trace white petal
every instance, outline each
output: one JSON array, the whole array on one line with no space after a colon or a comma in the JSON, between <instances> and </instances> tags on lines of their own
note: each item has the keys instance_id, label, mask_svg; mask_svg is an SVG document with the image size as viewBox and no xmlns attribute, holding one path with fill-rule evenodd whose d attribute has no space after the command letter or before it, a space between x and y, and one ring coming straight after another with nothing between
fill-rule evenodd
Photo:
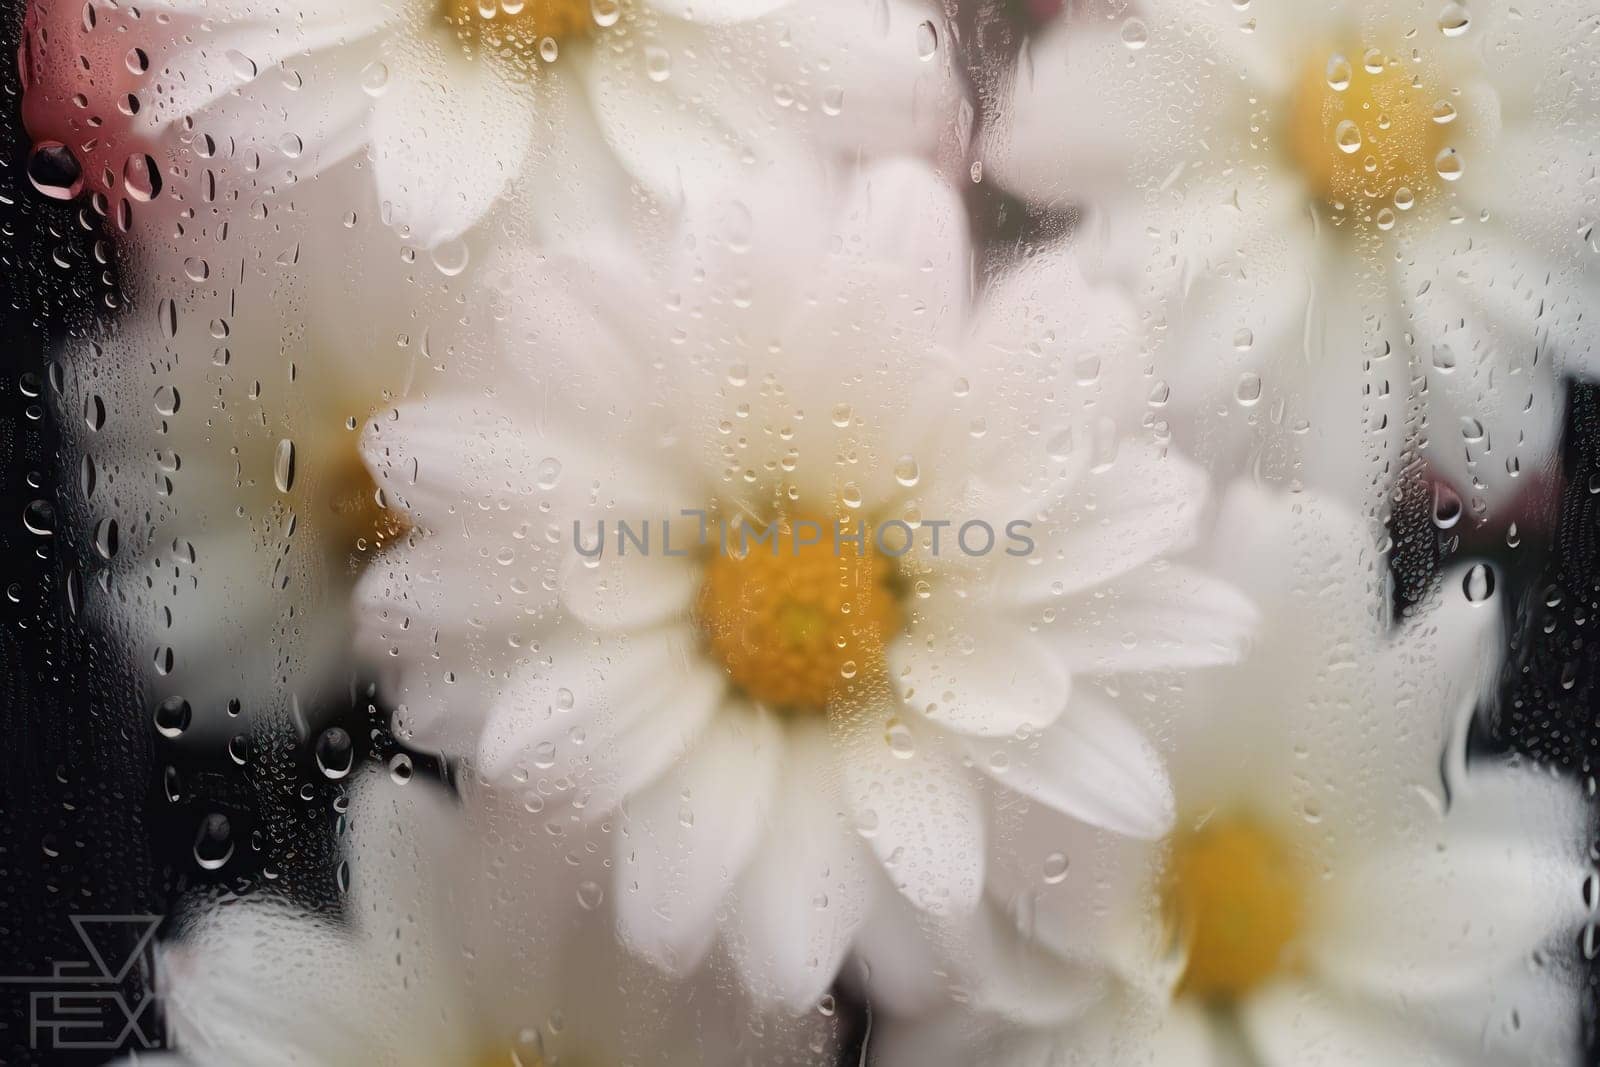
<instances>
[{"instance_id":1,"label":"white petal","mask_svg":"<svg viewBox=\"0 0 1600 1067\"><path fill-rule=\"evenodd\" d=\"M986 130L981 153L989 177L1034 202L1066 205L1129 182L1139 149L1148 145L1166 152L1174 147L1174 138L1141 138L1150 72L1147 64L1131 54L1115 33L1088 26L1071 26L1066 17L1032 40L1019 58L1012 96ZM1091 94L1096 106L1083 106Z\"/></svg>"},{"instance_id":2,"label":"white petal","mask_svg":"<svg viewBox=\"0 0 1600 1067\"><path fill-rule=\"evenodd\" d=\"M984 737L1013 736L1023 728L1041 729L1054 722L1068 702L1072 676L1046 640L1022 626L976 610L963 618L954 603L915 622L912 631L889 646L887 657L893 681L907 706L936 727Z\"/></svg>"},{"instance_id":3,"label":"white petal","mask_svg":"<svg viewBox=\"0 0 1600 1067\"><path fill-rule=\"evenodd\" d=\"M174 1043L202 1062L266 1067L290 1062L334 1063L417 1056L443 1063L466 1052L452 1030L466 1023L448 981L440 981L433 969L447 961L412 956L377 958L329 921L261 899L214 908L176 944L159 952L157 970L167 1025ZM394 995L408 976L415 985L411 995Z\"/></svg>"},{"instance_id":4,"label":"white petal","mask_svg":"<svg viewBox=\"0 0 1600 1067\"><path fill-rule=\"evenodd\" d=\"M977 765L989 772L996 781L1057 811L1096 826L1140 838L1155 839L1170 831L1174 818L1174 800L1166 769L1158 752L1114 707L1095 694L1079 691L1056 722L1026 741L975 739L967 742Z\"/></svg>"},{"instance_id":5,"label":"white petal","mask_svg":"<svg viewBox=\"0 0 1600 1067\"><path fill-rule=\"evenodd\" d=\"M675 677L673 686L645 693L636 706L617 716L615 724L603 724L589 747L596 753L598 802L591 805L597 814L623 803L659 778L679 757L698 751L705 730L720 715L728 712L727 680L718 667L702 659L689 663L682 677Z\"/></svg>"},{"instance_id":6,"label":"white petal","mask_svg":"<svg viewBox=\"0 0 1600 1067\"><path fill-rule=\"evenodd\" d=\"M762 1001L779 1001L793 1011L811 1010L832 982L853 939L873 905L874 886L868 866L877 864L855 833L839 793L835 756L820 725L801 724L790 727L790 738L772 817L760 846L736 889L736 911L729 928L733 955L748 988Z\"/></svg>"},{"instance_id":7,"label":"white petal","mask_svg":"<svg viewBox=\"0 0 1600 1067\"><path fill-rule=\"evenodd\" d=\"M576 552L568 554L560 566L561 602L579 622L597 629L627 631L687 616L702 580L703 568L698 561L666 555L660 523L651 515L641 522L629 521L629 531L644 531L651 555L618 555L612 551L621 532L612 524L603 531L611 540L600 558L591 560ZM694 548L693 528L681 523L673 528L672 552ZM592 545L599 528L591 526L582 534L586 546ZM634 551L633 543L624 541L628 551Z\"/></svg>"},{"instance_id":8,"label":"white petal","mask_svg":"<svg viewBox=\"0 0 1600 1067\"><path fill-rule=\"evenodd\" d=\"M1378 1064L1436 1065L1440 1067L1504 1067L1505 1060L1472 1052L1477 1040L1455 1040L1432 1032L1389 1005L1344 1002L1330 991L1307 983L1285 981L1256 992L1242 1002L1239 1013L1242 1027L1258 1062L1265 1067L1371 1067Z\"/></svg>"},{"instance_id":9,"label":"white petal","mask_svg":"<svg viewBox=\"0 0 1600 1067\"><path fill-rule=\"evenodd\" d=\"M444 791L423 780L399 785L388 774L369 773L358 781L347 814L348 831L346 840L349 868L349 916L369 937L375 928L387 925L388 911L395 907L437 918L433 881L439 872L452 866L452 858L465 853L461 821ZM399 940L412 946L419 930L432 934L432 921L398 925ZM437 931L448 940L448 931Z\"/></svg>"},{"instance_id":10,"label":"white petal","mask_svg":"<svg viewBox=\"0 0 1600 1067\"><path fill-rule=\"evenodd\" d=\"M664 20L646 29L649 45L617 51L598 47L587 52L579 71L601 136L635 182L656 201L671 206L725 189L749 174L746 157L763 158L751 145L759 125L750 118L754 100L729 94L726 78L727 57L700 28L681 22ZM648 74L649 55L666 55L673 66L669 77L659 81ZM784 162L798 162L790 151ZM697 83L708 90L697 95Z\"/></svg>"},{"instance_id":11,"label":"white petal","mask_svg":"<svg viewBox=\"0 0 1600 1067\"><path fill-rule=\"evenodd\" d=\"M990 277L975 308L963 361L983 368L998 365L993 373L1006 373L1037 360L1058 361L1075 369L1073 376L1062 375L1051 382L1054 403L1106 401L1113 411L1122 403L1142 402L1149 386L1142 369L1127 354L1138 347L1137 313L1123 286L1086 276L1087 265L1079 243L1042 249L997 277ZM976 390L982 381L968 383Z\"/></svg>"},{"instance_id":12,"label":"white petal","mask_svg":"<svg viewBox=\"0 0 1600 1067\"><path fill-rule=\"evenodd\" d=\"M1073 492L1071 516L1065 523L1037 531L1038 551L1025 565L1008 569L1008 594L1024 605L1041 605L1057 597L1074 595L1136 569L1161 556L1181 551L1196 538L1207 486L1205 472L1188 461L1152 448L1123 448L1116 461L1080 480Z\"/></svg>"},{"instance_id":13,"label":"white petal","mask_svg":"<svg viewBox=\"0 0 1600 1067\"><path fill-rule=\"evenodd\" d=\"M736 23L762 17L790 5L793 0L647 0L647 6L652 10L671 17L687 21L711 24Z\"/></svg>"},{"instance_id":14,"label":"white petal","mask_svg":"<svg viewBox=\"0 0 1600 1067\"><path fill-rule=\"evenodd\" d=\"M973 774L959 764L959 753L946 750L937 735L918 724L901 724L911 741L893 741L885 736L882 715L860 715L850 735L838 739L846 787L859 831L883 864L890 881L918 909L941 916L971 913L982 893L984 846L984 803Z\"/></svg>"},{"instance_id":15,"label":"white petal","mask_svg":"<svg viewBox=\"0 0 1600 1067\"><path fill-rule=\"evenodd\" d=\"M625 836L616 873L619 931L628 946L674 974L683 974L697 966L712 942L724 903L765 832L785 741L772 715L746 705L723 706L716 722L698 738L692 751L651 787L631 801L617 831Z\"/></svg>"},{"instance_id":16,"label":"white petal","mask_svg":"<svg viewBox=\"0 0 1600 1067\"><path fill-rule=\"evenodd\" d=\"M1430 808L1410 820L1423 823L1416 833L1377 848L1351 852L1326 888L1307 949L1317 973L1349 990L1395 1001L1474 995L1488 1008L1497 987L1516 984L1536 949L1570 942L1582 921L1583 839L1584 814L1575 787L1534 771L1481 768L1469 772L1445 817L1434 819Z\"/></svg>"},{"instance_id":17,"label":"white petal","mask_svg":"<svg viewBox=\"0 0 1600 1067\"><path fill-rule=\"evenodd\" d=\"M826 305L836 299L854 301L856 307L873 306L886 323L928 323L932 341L936 324L960 322L965 312L972 270L967 216L958 193L933 167L913 159L896 159L863 167L853 178L839 208L833 241L839 246L829 278L823 280L819 295ZM877 305L870 304L861 287L879 299Z\"/></svg>"},{"instance_id":18,"label":"white petal","mask_svg":"<svg viewBox=\"0 0 1600 1067\"><path fill-rule=\"evenodd\" d=\"M785 85L795 101L778 116L778 123L803 125L815 139L841 153L852 166L863 152L882 156L900 152L927 156L954 132L962 85L938 5L917 0L806 0L782 7L763 21L770 34L762 68L772 83ZM934 57L925 58L927 26L937 26L946 46Z\"/></svg>"},{"instance_id":19,"label":"white petal","mask_svg":"<svg viewBox=\"0 0 1600 1067\"><path fill-rule=\"evenodd\" d=\"M587 783L598 774L602 787L645 784L703 729L719 699L720 683L699 653L694 633L684 627L666 627L625 637L594 632L564 621L541 643L542 657L507 687L478 741L478 766L496 782L532 768L560 768Z\"/></svg>"},{"instance_id":20,"label":"white petal","mask_svg":"<svg viewBox=\"0 0 1600 1067\"><path fill-rule=\"evenodd\" d=\"M280 23L248 23L216 33L205 46L169 58L167 66L183 75L167 83L172 93L150 94L150 106L139 115L140 124L166 128L183 127L235 146L232 153L239 160L250 160L251 171L245 176L224 163L215 166L223 180L247 178L252 188L277 189L322 173L359 151L368 142L373 102L362 89L363 72L382 55L381 15L369 12L368 22L342 18L285 33ZM260 72L241 85L241 68Z\"/></svg>"},{"instance_id":21,"label":"white petal","mask_svg":"<svg viewBox=\"0 0 1600 1067\"><path fill-rule=\"evenodd\" d=\"M1472 568L1458 565L1443 575L1438 603L1427 612L1414 615L1382 650L1373 674L1390 693L1398 695L1392 715L1397 727L1411 740L1412 758L1406 761L1404 751L1397 752L1396 771L1417 781L1437 780L1439 755L1443 753L1447 788L1467 781L1466 748L1474 713L1492 699L1506 651L1497 599L1471 600L1464 587L1481 579L1471 576Z\"/></svg>"},{"instance_id":22,"label":"white petal","mask_svg":"<svg viewBox=\"0 0 1600 1067\"><path fill-rule=\"evenodd\" d=\"M1357 513L1337 498L1323 494L1270 491L1242 478L1229 486L1220 505L1205 557L1211 573L1230 582L1274 619L1274 640L1282 625L1292 626L1311 644L1323 644L1328 631L1379 636L1388 629L1386 566L1375 535ZM1315 610L1305 610L1308 600L1315 602ZM1308 619L1303 626L1294 626L1303 616Z\"/></svg>"},{"instance_id":23,"label":"white petal","mask_svg":"<svg viewBox=\"0 0 1600 1067\"><path fill-rule=\"evenodd\" d=\"M841 982L856 990L888 1015L913 1016L944 1005L953 989L953 974L944 964L948 956L943 943L931 935L929 930L943 927L918 910L888 884L887 873L880 870L874 875L879 885L873 894L874 906L856 936L850 960L840 975Z\"/></svg>"},{"instance_id":24,"label":"white petal","mask_svg":"<svg viewBox=\"0 0 1600 1067\"><path fill-rule=\"evenodd\" d=\"M1042 635L1075 672L1110 673L1133 670L1154 670L1216 665L1238 660L1257 621L1257 610L1231 586L1184 566L1162 566L1127 575L1105 587L1105 598L1091 602L1081 597L1069 603L1083 606L1077 618L1061 618Z\"/></svg>"},{"instance_id":25,"label":"white petal","mask_svg":"<svg viewBox=\"0 0 1600 1067\"><path fill-rule=\"evenodd\" d=\"M563 61L542 69L537 124L522 175L512 190L516 212L529 218L538 241L548 249L576 242L584 252L591 252L596 234L610 240L630 238L639 200L631 188L632 179L606 141L585 93L582 76ZM513 312L520 308L524 298L535 305L540 299L532 284L518 290Z\"/></svg>"},{"instance_id":26,"label":"white petal","mask_svg":"<svg viewBox=\"0 0 1600 1067\"><path fill-rule=\"evenodd\" d=\"M512 642L531 633L551 607L551 597L535 583L513 587L493 560L463 549L462 534L455 531L436 537L416 536L383 555L365 570L355 592L356 644L385 674L385 692L396 705L395 730L410 745L459 753L474 748L478 731L522 652Z\"/></svg>"},{"instance_id":27,"label":"white petal","mask_svg":"<svg viewBox=\"0 0 1600 1067\"><path fill-rule=\"evenodd\" d=\"M1566 397L1560 375L1576 371L1600 338L1588 312L1593 285L1551 250L1548 242L1533 243L1504 217L1498 225L1477 228L1470 238L1450 227L1408 243L1397 286L1405 300L1406 329L1417 333L1414 359L1426 379L1431 424L1438 428L1428 449L1428 461L1498 509L1509 505L1523 483L1551 462L1558 444ZM1519 183L1508 199L1520 201L1530 193Z\"/></svg>"},{"instance_id":28,"label":"white petal","mask_svg":"<svg viewBox=\"0 0 1600 1067\"><path fill-rule=\"evenodd\" d=\"M372 118L374 165L380 198L390 206L394 221L429 248L460 236L483 216L516 176L531 145L538 96L527 87L501 77L494 63L445 58L442 45L435 44L413 62L392 71L387 90L379 97Z\"/></svg>"}]
</instances>

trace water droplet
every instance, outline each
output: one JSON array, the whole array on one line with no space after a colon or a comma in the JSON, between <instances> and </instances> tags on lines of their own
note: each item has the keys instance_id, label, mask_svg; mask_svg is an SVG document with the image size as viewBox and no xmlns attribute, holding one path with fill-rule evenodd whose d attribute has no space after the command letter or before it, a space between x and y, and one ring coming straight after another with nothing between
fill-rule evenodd
<instances>
[{"instance_id":1,"label":"water droplet","mask_svg":"<svg viewBox=\"0 0 1600 1067\"><path fill-rule=\"evenodd\" d=\"M584 910L591 911L599 907L605 897L603 887L593 880L585 880L577 886L577 899L579 904Z\"/></svg>"},{"instance_id":2,"label":"water droplet","mask_svg":"<svg viewBox=\"0 0 1600 1067\"><path fill-rule=\"evenodd\" d=\"M94 538L94 545L97 553L104 559L109 561L116 556L119 546L119 530L116 518L106 517L97 522Z\"/></svg>"},{"instance_id":3,"label":"water droplet","mask_svg":"<svg viewBox=\"0 0 1600 1067\"><path fill-rule=\"evenodd\" d=\"M1263 393L1263 384L1260 375L1253 372L1243 372L1236 388L1236 400L1241 406L1248 407L1252 406L1259 402Z\"/></svg>"},{"instance_id":4,"label":"water droplet","mask_svg":"<svg viewBox=\"0 0 1600 1067\"><path fill-rule=\"evenodd\" d=\"M1447 147L1440 152L1435 161L1435 170L1443 180L1452 182L1458 180L1462 176L1463 166L1460 156L1454 148Z\"/></svg>"},{"instance_id":5,"label":"water droplet","mask_svg":"<svg viewBox=\"0 0 1600 1067\"><path fill-rule=\"evenodd\" d=\"M1052 885L1059 884L1065 879L1069 868L1069 861L1067 856L1060 852L1055 852L1046 857L1043 870L1045 883Z\"/></svg>"},{"instance_id":6,"label":"water droplet","mask_svg":"<svg viewBox=\"0 0 1600 1067\"><path fill-rule=\"evenodd\" d=\"M162 178L155 160L149 154L135 153L126 159L123 170L124 185L130 197L134 200L148 202L160 196L163 184Z\"/></svg>"},{"instance_id":7,"label":"water droplet","mask_svg":"<svg viewBox=\"0 0 1600 1067\"><path fill-rule=\"evenodd\" d=\"M242 81L248 81L256 77L258 73L258 67L255 61L243 53L237 50L227 50L226 57L234 74Z\"/></svg>"},{"instance_id":8,"label":"water droplet","mask_svg":"<svg viewBox=\"0 0 1600 1067\"><path fill-rule=\"evenodd\" d=\"M918 484L920 477L920 468L915 458L909 455L904 455L896 463L894 469L894 476L897 483L904 487L910 488Z\"/></svg>"},{"instance_id":9,"label":"water droplet","mask_svg":"<svg viewBox=\"0 0 1600 1067\"><path fill-rule=\"evenodd\" d=\"M180 696L171 696L158 705L153 714L153 721L158 734L169 739L179 737L188 729L192 718L192 709L188 701Z\"/></svg>"},{"instance_id":10,"label":"water droplet","mask_svg":"<svg viewBox=\"0 0 1600 1067\"><path fill-rule=\"evenodd\" d=\"M1326 77L1329 88L1337 92L1342 92L1348 89L1353 77L1353 69L1349 60L1342 54L1334 54L1329 60L1326 69Z\"/></svg>"},{"instance_id":11,"label":"water droplet","mask_svg":"<svg viewBox=\"0 0 1600 1067\"><path fill-rule=\"evenodd\" d=\"M381 61L375 60L366 65L361 72L361 84L364 92L373 97L381 96L387 90L390 80L390 71L387 65Z\"/></svg>"},{"instance_id":12,"label":"water droplet","mask_svg":"<svg viewBox=\"0 0 1600 1067\"><path fill-rule=\"evenodd\" d=\"M1462 36L1467 32L1470 26L1470 18L1466 8L1461 4L1454 1L1445 5L1438 18L1438 26L1441 32L1447 37L1453 38Z\"/></svg>"},{"instance_id":13,"label":"water droplet","mask_svg":"<svg viewBox=\"0 0 1600 1067\"><path fill-rule=\"evenodd\" d=\"M344 778L352 769L354 757L354 746L350 735L342 728L335 726L324 730L317 740L314 751L314 758L319 769L325 777L335 780Z\"/></svg>"},{"instance_id":14,"label":"water droplet","mask_svg":"<svg viewBox=\"0 0 1600 1067\"><path fill-rule=\"evenodd\" d=\"M296 454L294 442L290 439L284 438L278 443L274 458L274 482L279 492L288 494L293 486L296 473Z\"/></svg>"},{"instance_id":15,"label":"water droplet","mask_svg":"<svg viewBox=\"0 0 1600 1067\"><path fill-rule=\"evenodd\" d=\"M27 504L23 511L23 525L28 532L38 536L53 537L55 517L53 507L47 500L35 499Z\"/></svg>"},{"instance_id":16,"label":"water droplet","mask_svg":"<svg viewBox=\"0 0 1600 1067\"><path fill-rule=\"evenodd\" d=\"M932 60L938 49L938 31L933 21L925 20L917 27L916 38L916 48L918 57L924 61Z\"/></svg>"},{"instance_id":17,"label":"water droplet","mask_svg":"<svg viewBox=\"0 0 1600 1067\"><path fill-rule=\"evenodd\" d=\"M1442 483L1434 487L1433 522L1440 529L1450 529L1458 523L1463 513L1462 500L1452 487Z\"/></svg>"},{"instance_id":18,"label":"water droplet","mask_svg":"<svg viewBox=\"0 0 1600 1067\"><path fill-rule=\"evenodd\" d=\"M181 398L176 388L169 385L163 385L157 389L154 395L154 402L157 413L166 416L175 415L180 408Z\"/></svg>"},{"instance_id":19,"label":"water droplet","mask_svg":"<svg viewBox=\"0 0 1600 1067\"><path fill-rule=\"evenodd\" d=\"M655 45L645 47L644 54L646 75L651 81L659 83L667 81L671 74L671 55L667 50Z\"/></svg>"},{"instance_id":20,"label":"water droplet","mask_svg":"<svg viewBox=\"0 0 1600 1067\"><path fill-rule=\"evenodd\" d=\"M1357 152L1362 147L1363 141L1360 129L1355 121L1348 119L1343 119L1337 126L1335 132L1335 143L1342 152L1348 155Z\"/></svg>"},{"instance_id":21,"label":"water droplet","mask_svg":"<svg viewBox=\"0 0 1600 1067\"><path fill-rule=\"evenodd\" d=\"M885 738L892 754L901 759L910 759L915 753L915 741L908 726L897 717L889 719L885 729Z\"/></svg>"},{"instance_id":22,"label":"water droplet","mask_svg":"<svg viewBox=\"0 0 1600 1067\"><path fill-rule=\"evenodd\" d=\"M232 856L234 848L231 836L231 824L228 818L220 813L210 813L202 820L197 830L193 850L197 864L204 870L213 871L221 869Z\"/></svg>"},{"instance_id":23,"label":"water droplet","mask_svg":"<svg viewBox=\"0 0 1600 1067\"><path fill-rule=\"evenodd\" d=\"M457 239L445 242L431 251L430 256L437 270L446 277L454 277L466 270L470 260L469 247L465 241Z\"/></svg>"},{"instance_id":24,"label":"water droplet","mask_svg":"<svg viewBox=\"0 0 1600 1067\"><path fill-rule=\"evenodd\" d=\"M60 200L71 200L81 193L84 183L81 167L72 152L61 143L54 141L42 141L35 145L28 158L27 171L30 183L40 193L48 198Z\"/></svg>"},{"instance_id":25,"label":"water droplet","mask_svg":"<svg viewBox=\"0 0 1600 1067\"><path fill-rule=\"evenodd\" d=\"M1495 588L1495 577L1493 569L1487 564L1479 563L1469 568L1463 579L1463 592L1469 602L1482 603L1492 598Z\"/></svg>"}]
</instances>

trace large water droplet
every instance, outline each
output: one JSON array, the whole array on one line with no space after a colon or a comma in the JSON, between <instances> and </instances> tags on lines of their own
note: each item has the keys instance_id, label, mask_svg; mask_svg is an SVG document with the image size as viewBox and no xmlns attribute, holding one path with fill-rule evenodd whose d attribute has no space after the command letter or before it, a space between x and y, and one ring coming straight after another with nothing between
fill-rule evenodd
<instances>
[{"instance_id":1,"label":"large water droplet","mask_svg":"<svg viewBox=\"0 0 1600 1067\"><path fill-rule=\"evenodd\" d=\"M280 493L290 493L294 483L296 471L296 455L294 442L286 437L278 443L274 458L274 482Z\"/></svg>"},{"instance_id":2,"label":"large water droplet","mask_svg":"<svg viewBox=\"0 0 1600 1067\"><path fill-rule=\"evenodd\" d=\"M35 145L28 159L27 170L29 181L38 192L47 197L60 200L72 200L82 191L84 183L82 169L73 153L61 143L54 141L42 141Z\"/></svg>"},{"instance_id":3,"label":"large water droplet","mask_svg":"<svg viewBox=\"0 0 1600 1067\"><path fill-rule=\"evenodd\" d=\"M221 869L232 856L234 849L231 833L231 824L227 816L220 813L210 813L202 820L197 830L193 850L196 862L204 870L213 871Z\"/></svg>"},{"instance_id":4,"label":"large water droplet","mask_svg":"<svg viewBox=\"0 0 1600 1067\"><path fill-rule=\"evenodd\" d=\"M172 696L159 703L153 714L153 721L158 734L169 739L181 736L189 727L192 717L192 709L188 701L180 696Z\"/></svg>"}]
</instances>

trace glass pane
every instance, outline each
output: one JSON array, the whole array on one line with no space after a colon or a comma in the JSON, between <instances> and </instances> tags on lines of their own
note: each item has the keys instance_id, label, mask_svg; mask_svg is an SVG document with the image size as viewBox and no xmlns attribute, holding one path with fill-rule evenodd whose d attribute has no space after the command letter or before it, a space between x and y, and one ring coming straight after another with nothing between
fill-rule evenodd
<instances>
[{"instance_id":1,"label":"glass pane","mask_svg":"<svg viewBox=\"0 0 1600 1067\"><path fill-rule=\"evenodd\" d=\"M1600 23L1583 3L1238 0L19 0L9 9L0 228L7 367L0 390L3 796L0 806L0 1062L592 1067L1557 1065L1597 1060L1595 769L1600 682L1600 241Z\"/></svg>"}]
</instances>

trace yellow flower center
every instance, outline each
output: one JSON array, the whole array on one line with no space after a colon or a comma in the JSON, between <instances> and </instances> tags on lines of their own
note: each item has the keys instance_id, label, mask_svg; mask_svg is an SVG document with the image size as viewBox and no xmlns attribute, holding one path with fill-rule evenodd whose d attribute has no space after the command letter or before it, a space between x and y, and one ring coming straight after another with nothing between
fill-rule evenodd
<instances>
[{"instance_id":1,"label":"yellow flower center","mask_svg":"<svg viewBox=\"0 0 1600 1067\"><path fill-rule=\"evenodd\" d=\"M1454 178L1455 162L1445 143L1446 128L1456 115L1452 105L1428 93L1417 65L1385 55L1375 49L1359 55L1334 51L1317 53L1308 61L1291 97L1285 142L1313 195L1328 203L1349 209L1382 202L1405 210L1437 189L1439 180Z\"/></svg>"},{"instance_id":2,"label":"yellow flower center","mask_svg":"<svg viewBox=\"0 0 1600 1067\"><path fill-rule=\"evenodd\" d=\"M328 531L333 543L348 549L358 564L405 535L411 528L408 516L384 498L362 459L356 433L349 433L349 447L340 450L331 465L326 482L314 488L315 495L325 500L332 516ZM283 450L280 445L278 459L281 474Z\"/></svg>"},{"instance_id":3,"label":"yellow flower center","mask_svg":"<svg viewBox=\"0 0 1600 1067\"><path fill-rule=\"evenodd\" d=\"M1210 1000L1238 998L1291 964L1294 945L1303 925L1306 897L1303 876L1281 839L1272 830L1243 817L1214 818L1174 839L1163 897L1166 910L1189 951L1180 991Z\"/></svg>"},{"instance_id":4,"label":"yellow flower center","mask_svg":"<svg viewBox=\"0 0 1600 1067\"><path fill-rule=\"evenodd\" d=\"M855 685L882 678L885 645L902 626L901 608L893 587L893 562L867 545L860 553L853 542L840 542L837 553L830 520L802 520L775 526L772 538L760 543L748 536L741 555L739 538L730 528L728 552L716 551L707 562L695 613L712 655L746 696L773 709L821 712Z\"/></svg>"},{"instance_id":5,"label":"yellow flower center","mask_svg":"<svg viewBox=\"0 0 1600 1067\"><path fill-rule=\"evenodd\" d=\"M548 62L554 59L560 42L586 36L598 28L614 24L620 12L619 0L443 0L443 12L446 23L453 27L467 47L480 46L523 62L531 62L535 54Z\"/></svg>"}]
</instances>

